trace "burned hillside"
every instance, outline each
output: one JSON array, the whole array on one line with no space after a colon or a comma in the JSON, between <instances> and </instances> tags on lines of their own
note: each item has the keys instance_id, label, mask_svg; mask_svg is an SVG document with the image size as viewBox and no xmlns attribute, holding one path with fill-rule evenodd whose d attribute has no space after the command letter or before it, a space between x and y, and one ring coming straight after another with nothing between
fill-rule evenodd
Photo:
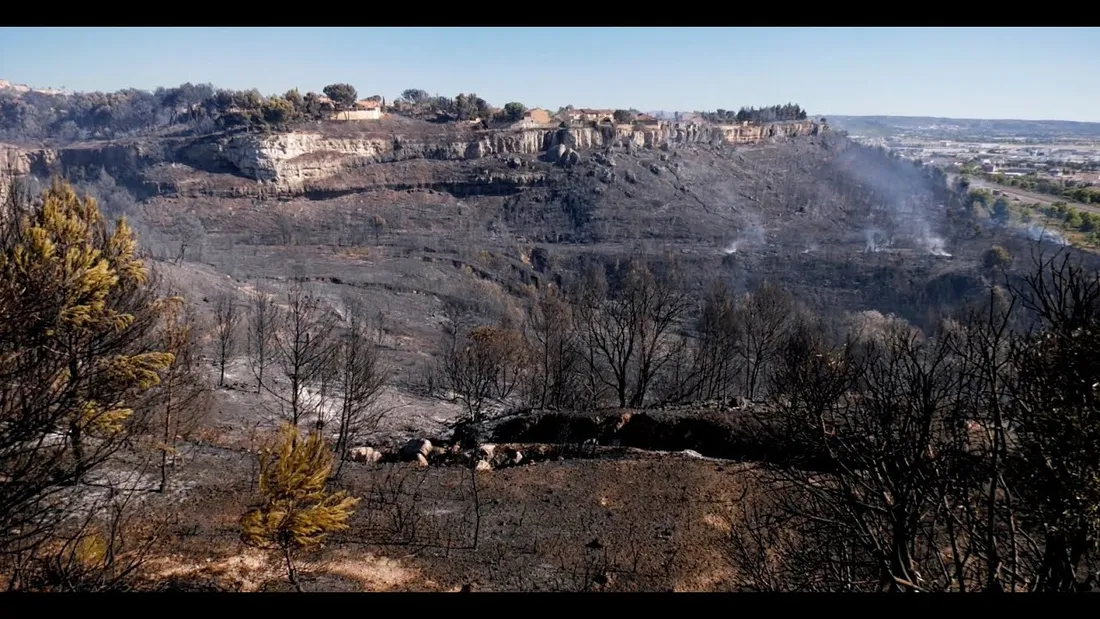
<instances>
[{"instance_id":1,"label":"burned hillside","mask_svg":"<svg viewBox=\"0 0 1100 619\"><path fill-rule=\"evenodd\" d=\"M1028 231L995 224L966 190L941 174L826 132L774 137L738 146L705 137L638 145L608 132L564 139L555 131L532 141L443 136L433 143L428 129L399 147L377 136L269 136L263 150L249 151L231 138L146 147L141 143L27 155L24 182L41 171L65 174L102 201L106 215L126 214L157 272L148 285L187 308L157 327L150 317L133 336L139 350L172 344L172 381L149 386L151 422L98 427L113 438L86 481L114 489L149 544L131 579L109 577L114 553L93 554L78 530L66 565L34 563L45 545L14 552L15 574L41 588L70 586L256 590L279 588L283 562L296 589L555 590L873 589L875 577L899 578L878 588L963 589L989 579L971 556L954 559L963 576L931 579L935 543L978 543L986 519L921 521L928 497L978 506L986 472L1025 487L1044 449L1074 449L1037 411L1072 377L1076 334L1090 331L1098 297L1082 272L1032 260ZM278 561L241 545L241 514L271 508L271 451L260 450L280 423L314 433L325 485L348 508L327 545ZM769 518L849 503L840 489L865 477L913 498L894 511L881 506L824 528L796 519L778 529ZM1005 332L982 316L999 316L1008 297L1053 335ZM1009 432L990 423L1002 400L1031 451L1007 447ZM74 433L44 424L48 456L64 462ZM1065 317L1028 290L1082 294ZM1034 551L1020 559L1021 570L1066 569L1062 560ZM1007 397L1003 352L1032 389ZM96 211L56 186L54 202L71 205L68 216L94 218ZM890 564L874 554L879 547L910 548L908 557ZM1026 585L1066 589L1081 579L1060 576ZM197 385L210 398L200 408L178 400ZM1022 513L1033 518L1049 505L1034 491ZM93 515L105 505L97 494L75 504ZM28 295L21 271L8 269L13 291ZM836 556L850 557L851 576L838 576ZM920 526L888 528L894 516Z\"/></svg>"},{"instance_id":2,"label":"burned hillside","mask_svg":"<svg viewBox=\"0 0 1100 619\"><path fill-rule=\"evenodd\" d=\"M1026 239L1005 231L984 228L939 173L848 142L843 136L826 134L743 146L691 143L649 149L615 145L578 152L576 162L547 161L542 154L493 155L468 161L421 159L352 165L302 191L286 194L173 162L177 180L130 210L165 257L175 258L187 236L186 256L243 279L285 277L295 264L307 265L308 276L339 279L343 285L414 291L443 299L456 297L446 287L469 277L515 298L525 287L567 281L586 262L614 263L630 256L674 257L689 280L698 283L719 273L744 290L771 279L817 307L898 312L919 321L927 304L952 305L979 287L984 275L977 260L993 243L1021 252ZM164 165L146 169L146 176L161 178Z\"/></svg>"}]
</instances>

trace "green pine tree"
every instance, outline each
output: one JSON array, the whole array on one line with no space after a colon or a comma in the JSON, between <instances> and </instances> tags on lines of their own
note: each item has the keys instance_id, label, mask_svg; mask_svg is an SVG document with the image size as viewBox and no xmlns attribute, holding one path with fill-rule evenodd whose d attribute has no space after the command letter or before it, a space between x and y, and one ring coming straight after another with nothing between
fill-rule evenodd
<instances>
[{"instance_id":1,"label":"green pine tree","mask_svg":"<svg viewBox=\"0 0 1100 619\"><path fill-rule=\"evenodd\" d=\"M328 534L347 528L347 522L359 501L343 492L329 492L325 486L331 472L333 457L320 433L312 432L304 439L292 424L283 424L273 442L260 453L260 488L263 498L262 504L246 512L241 520L242 537L245 543L255 547L280 550L285 561L289 580L298 591L302 590L294 563L295 551L320 545Z\"/></svg>"}]
</instances>

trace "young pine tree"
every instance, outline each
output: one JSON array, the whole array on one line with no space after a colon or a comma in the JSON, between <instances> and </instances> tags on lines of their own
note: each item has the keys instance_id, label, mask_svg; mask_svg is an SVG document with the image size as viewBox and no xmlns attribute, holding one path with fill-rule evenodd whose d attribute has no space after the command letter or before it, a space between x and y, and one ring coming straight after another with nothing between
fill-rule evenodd
<instances>
[{"instance_id":1,"label":"young pine tree","mask_svg":"<svg viewBox=\"0 0 1100 619\"><path fill-rule=\"evenodd\" d=\"M291 424L283 424L273 442L260 453L260 487L263 498L262 504L248 511L241 519L242 537L246 544L256 547L280 550L285 561L289 580L298 591L302 591L294 563L295 551L320 545L329 533L346 529L347 523L360 499L347 496L345 492L329 492L325 485L332 469L333 457L320 433L314 432L303 438L297 427Z\"/></svg>"}]
</instances>

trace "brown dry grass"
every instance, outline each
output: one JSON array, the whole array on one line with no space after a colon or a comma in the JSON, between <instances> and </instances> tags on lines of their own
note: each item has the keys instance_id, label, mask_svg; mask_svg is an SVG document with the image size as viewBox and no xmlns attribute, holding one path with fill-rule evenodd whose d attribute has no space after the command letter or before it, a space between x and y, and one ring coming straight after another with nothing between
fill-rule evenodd
<instances>
[{"instance_id":1,"label":"brown dry grass","mask_svg":"<svg viewBox=\"0 0 1100 619\"><path fill-rule=\"evenodd\" d=\"M286 579L284 563L278 553L244 547L225 551L216 556L201 557L179 554L154 557L145 564L142 576L155 582L174 580L214 582L221 589L245 592L261 591L273 585L277 586ZM301 562L300 569L302 578L307 581L321 580L326 576L336 576L355 583L363 591L422 590L440 590L435 583L424 579L418 569L406 566L401 560L338 548L323 560L306 560Z\"/></svg>"}]
</instances>

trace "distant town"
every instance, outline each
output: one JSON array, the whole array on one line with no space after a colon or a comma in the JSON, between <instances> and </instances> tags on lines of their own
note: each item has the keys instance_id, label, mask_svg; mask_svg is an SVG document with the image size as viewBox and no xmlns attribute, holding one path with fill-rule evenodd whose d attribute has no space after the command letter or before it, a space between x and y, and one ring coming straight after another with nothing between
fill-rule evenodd
<instances>
[{"instance_id":1,"label":"distant town","mask_svg":"<svg viewBox=\"0 0 1100 619\"><path fill-rule=\"evenodd\" d=\"M890 121L882 117L876 122L869 122L867 117L830 117L838 128L847 130L850 138L866 145L882 147L905 158L953 171L1012 177L1036 177L1054 180L1069 185L1094 185L1100 182L1100 124L1051 121L1002 121L930 119L905 119Z\"/></svg>"},{"instance_id":2,"label":"distant town","mask_svg":"<svg viewBox=\"0 0 1100 619\"><path fill-rule=\"evenodd\" d=\"M1100 144L1075 146L1054 144L1040 145L1013 145L1001 143L961 142L944 141L926 142L896 138L864 138L860 136L851 136L854 140L871 145L880 145L906 158L948 169L963 169L969 166L980 168L982 172L1002 175L1008 177L1034 175L1082 183L1099 183L1100 177Z\"/></svg>"}]
</instances>

